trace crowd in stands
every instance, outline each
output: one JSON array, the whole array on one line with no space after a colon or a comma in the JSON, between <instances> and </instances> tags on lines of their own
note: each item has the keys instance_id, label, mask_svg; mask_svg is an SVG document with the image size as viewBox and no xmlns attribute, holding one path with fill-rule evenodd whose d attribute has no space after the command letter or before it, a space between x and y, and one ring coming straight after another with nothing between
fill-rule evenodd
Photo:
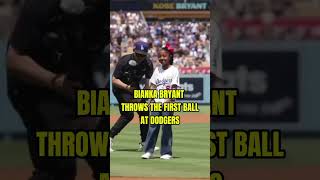
<instances>
[{"instance_id":1,"label":"crowd in stands","mask_svg":"<svg viewBox=\"0 0 320 180\"><path fill-rule=\"evenodd\" d=\"M269 16L282 17L287 17L294 16L296 12L295 3L294 5L294 0L240 0L242 1L234 0L226 0L222 1L219 1L219 5L220 9L222 9L221 13L222 17L227 18L231 18L229 17L240 19L247 19L245 20L253 19L257 17Z\"/></svg>"},{"instance_id":2,"label":"crowd in stands","mask_svg":"<svg viewBox=\"0 0 320 180\"><path fill-rule=\"evenodd\" d=\"M209 22L171 21L146 21L139 12L111 12L111 30L111 70L115 66L119 57L124 54L132 52L132 48L135 41L140 40L147 42L150 46L150 57L156 67L158 64L158 54L159 50L165 43L169 43L175 49L174 60L174 65L181 68L185 67L186 68L208 67L210 63L209 58Z\"/></svg>"},{"instance_id":3,"label":"crowd in stands","mask_svg":"<svg viewBox=\"0 0 320 180\"><path fill-rule=\"evenodd\" d=\"M307 0L303 1L295 0L240 0L242 1L234 0L224 0L219 3L220 12L222 19L224 34L226 40L234 41L235 40L299 40L320 39L320 27L319 12L315 7L320 7L320 1L316 0Z\"/></svg>"},{"instance_id":4,"label":"crowd in stands","mask_svg":"<svg viewBox=\"0 0 320 180\"><path fill-rule=\"evenodd\" d=\"M224 43L233 42L239 40L250 40L254 41L265 40L320 40L320 12L317 7L320 7L320 0L222 0L217 3L218 7L221 27ZM132 52L132 48L135 41L140 40L148 42L152 48L150 50L150 56L156 66L158 63L157 52L162 45L168 42L174 47L175 51L174 64L182 69L187 69L190 71L195 68L200 69L204 67L208 67L210 63L209 52L209 21L197 21L153 20L144 19L142 12L110 12L111 61L109 67L114 68L120 56ZM8 36L17 16L19 8L23 0L0 0L0 40L5 40Z\"/></svg>"},{"instance_id":5,"label":"crowd in stands","mask_svg":"<svg viewBox=\"0 0 320 180\"><path fill-rule=\"evenodd\" d=\"M118 58L122 56L127 53L132 52L132 48L134 44L134 39L139 38L147 37L149 33L147 30L147 26L142 19L141 15L138 13L129 12L125 13L111 12L110 15L110 35L111 39L110 54L111 61L110 62L111 68L115 66L118 60Z\"/></svg>"}]
</instances>

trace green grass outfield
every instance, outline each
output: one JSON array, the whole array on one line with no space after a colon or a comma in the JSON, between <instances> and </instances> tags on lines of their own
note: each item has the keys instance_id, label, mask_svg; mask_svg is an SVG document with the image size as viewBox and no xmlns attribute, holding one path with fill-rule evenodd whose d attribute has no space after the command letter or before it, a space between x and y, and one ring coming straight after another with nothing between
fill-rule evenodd
<instances>
[{"instance_id":1,"label":"green grass outfield","mask_svg":"<svg viewBox=\"0 0 320 180\"><path fill-rule=\"evenodd\" d=\"M232 144L228 142L227 151L227 159L216 159L211 161L211 166L221 168L228 168L233 167L231 168L244 167L242 168L251 167L263 167L261 168L268 167L275 167L273 168L282 167L289 167L293 166L296 167L315 166L320 167L320 157L319 153L320 151L320 147L319 138L310 138L312 139L302 138L294 139L295 138L282 139L282 146L286 151L286 157L278 159L236 159L232 158Z\"/></svg>"},{"instance_id":2,"label":"green grass outfield","mask_svg":"<svg viewBox=\"0 0 320 180\"><path fill-rule=\"evenodd\" d=\"M210 170L210 151L208 138L210 133L210 128L209 124L182 124L178 126L173 126L173 153L174 159L168 161L159 159L160 155L158 150L154 155L158 158L147 160L141 159L142 152L137 152L138 144L140 140L139 132L139 125L135 124L130 124L115 138L114 145L115 152L111 153L111 176L126 176L149 177L160 177L203 178L208 178ZM193 113L210 114L210 105L199 105L200 112L178 112L175 114L186 114ZM110 115L119 115L118 106L110 106ZM157 144L160 148L161 135L161 131L160 131Z\"/></svg>"},{"instance_id":3,"label":"green grass outfield","mask_svg":"<svg viewBox=\"0 0 320 180\"><path fill-rule=\"evenodd\" d=\"M137 152L139 140L139 126L136 124L129 124L116 138L114 147L117 151L111 153L111 176L142 176L149 177L153 176L158 177L203 177L205 178L209 176L210 159L209 158L209 124L182 124L178 126L173 126L174 143L173 150L174 159L166 161L167 160L156 159L144 160L140 158L143 152ZM10 141L0 141L0 168L5 167L10 167L14 168L19 167L31 167L31 163L28 154L27 145L25 141ZM159 157L159 151L157 151L154 156ZM159 136L162 135L160 131ZM82 167L82 161L80 165Z\"/></svg>"},{"instance_id":4,"label":"green grass outfield","mask_svg":"<svg viewBox=\"0 0 320 180\"><path fill-rule=\"evenodd\" d=\"M139 137L139 132L138 125L130 124L115 138L114 145L115 152L111 153L111 176L128 176L151 177L176 177L193 178L191 177L205 178L209 178L210 161L209 157L210 153L209 142L209 124L182 124L178 126L173 126L173 156L176 158L169 160L163 160L159 158L160 156L159 151L156 151L154 155L157 158L147 160L141 159L142 152L137 152ZM161 131L160 131L157 144L159 146Z\"/></svg>"},{"instance_id":5,"label":"green grass outfield","mask_svg":"<svg viewBox=\"0 0 320 180\"><path fill-rule=\"evenodd\" d=\"M206 131L207 127L198 127L201 131L194 133L189 127L197 124L186 124L174 128L174 155L178 156L179 158L168 161L163 161L159 159L147 160L140 159L142 152L133 152L138 146L138 129L133 125L129 125L117 138L115 142L115 148L119 150L130 150L128 151L120 151L112 153L111 158L111 174L114 176L146 176L150 175L159 176L187 176L191 174L195 176L199 176L205 177L208 170L204 169L209 167L209 144L206 145L204 140L202 141L195 138L189 138L190 147L184 148L185 144L177 142L180 139L185 140L182 134L187 132L199 135L200 133L204 134L209 143L209 132ZM218 168L240 168L244 167L255 168L299 167L320 166L320 155L319 157L320 147L319 138L305 139L298 139L285 139L282 141L287 151L287 156L285 159L271 160L244 160L232 159L229 154L229 158L224 160L214 160L211 162L213 166L218 166ZM26 141L0 141L0 168L31 168L31 164L28 153ZM169 173L167 174L159 173L162 169ZM204 143L201 147L195 145L200 142ZM191 152L190 149L196 149L196 152ZM228 150L230 154L231 147ZM197 172L198 169L202 169L201 170ZM191 159L195 160L190 162Z\"/></svg>"}]
</instances>

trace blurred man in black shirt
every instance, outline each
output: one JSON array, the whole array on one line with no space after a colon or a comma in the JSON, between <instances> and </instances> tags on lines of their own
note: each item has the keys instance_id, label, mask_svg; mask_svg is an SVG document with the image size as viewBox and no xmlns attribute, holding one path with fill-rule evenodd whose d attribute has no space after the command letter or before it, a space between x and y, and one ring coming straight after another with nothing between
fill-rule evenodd
<instances>
[{"instance_id":1,"label":"blurred man in black shirt","mask_svg":"<svg viewBox=\"0 0 320 180\"><path fill-rule=\"evenodd\" d=\"M25 0L8 45L7 55L8 87L8 95L14 107L21 117L27 129L29 151L35 169L31 180L74 180L76 175L76 163L74 159L46 159L38 157L37 139L35 135L35 130L63 130L90 129L109 130L109 123L98 118L76 118L75 92L77 88L91 89L99 87L94 80L94 73L99 72L105 72L108 68L107 56L104 51L109 37L108 32L107 1L103 0ZM109 173L109 167L108 158L86 159L92 168L95 179L99 179L99 173Z\"/></svg>"}]
</instances>

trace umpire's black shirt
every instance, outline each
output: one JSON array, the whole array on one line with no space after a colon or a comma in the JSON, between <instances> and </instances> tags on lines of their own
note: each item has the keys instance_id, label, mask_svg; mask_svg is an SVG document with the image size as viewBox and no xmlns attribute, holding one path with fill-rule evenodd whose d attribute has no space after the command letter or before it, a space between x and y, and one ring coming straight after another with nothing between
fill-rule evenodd
<instances>
[{"instance_id":1,"label":"umpire's black shirt","mask_svg":"<svg viewBox=\"0 0 320 180\"><path fill-rule=\"evenodd\" d=\"M109 35L107 30L108 24L107 4L105 0L84 0L87 8L84 13L77 15L64 12L60 7L60 0L25 0L24 4L22 8L14 29L9 40L9 45L13 47L20 54L25 55L30 57L40 65L49 70L55 73L66 73L68 78L82 82L85 87L90 87L92 82L92 75L90 69L98 58L101 58L103 50L108 40ZM23 83L23 82L13 78L9 73L8 80L9 94L11 90L23 89L24 92L34 92L39 93L47 90L38 87ZM107 60L105 60L108 66Z\"/></svg>"},{"instance_id":2,"label":"umpire's black shirt","mask_svg":"<svg viewBox=\"0 0 320 180\"><path fill-rule=\"evenodd\" d=\"M141 81L144 75L146 79L150 79L153 73L153 64L151 60L147 57L146 59L139 63L135 60L134 54L130 54L124 56L120 58L116 66L115 70L113 74L114 77L121 80L124 83L136 88L136 89L140 89L139 84L140 80ZM117 86L113 86L113 91L119 93L123 92L125 93L129 93L126 91L121 89L116 87Z\"/></svg>"}]
</instances>

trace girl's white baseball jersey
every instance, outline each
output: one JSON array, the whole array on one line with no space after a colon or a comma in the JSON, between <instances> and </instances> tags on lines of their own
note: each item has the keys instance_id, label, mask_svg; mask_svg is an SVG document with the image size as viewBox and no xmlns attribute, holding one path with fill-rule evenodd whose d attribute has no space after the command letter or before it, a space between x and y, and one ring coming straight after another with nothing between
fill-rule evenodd
<instances>
[{"instance_id":1,"label":"girl's white baseball jersey","mask_svg":"<svg viewBox=\"0 0 320 180\"><path fill-rule=\"evenodd\" d=\"M157 89L157 90L164 89L171 89L172 85L177 85L179 88L180 82L179 72L178 68L177 68L172 65L168 68L169 69L163 70L161 66L156 68L150 80L150 83L156 85ZM160 102L164 103L165 99L155 99L155 102Z\"/></svg>"}]
</instances>

